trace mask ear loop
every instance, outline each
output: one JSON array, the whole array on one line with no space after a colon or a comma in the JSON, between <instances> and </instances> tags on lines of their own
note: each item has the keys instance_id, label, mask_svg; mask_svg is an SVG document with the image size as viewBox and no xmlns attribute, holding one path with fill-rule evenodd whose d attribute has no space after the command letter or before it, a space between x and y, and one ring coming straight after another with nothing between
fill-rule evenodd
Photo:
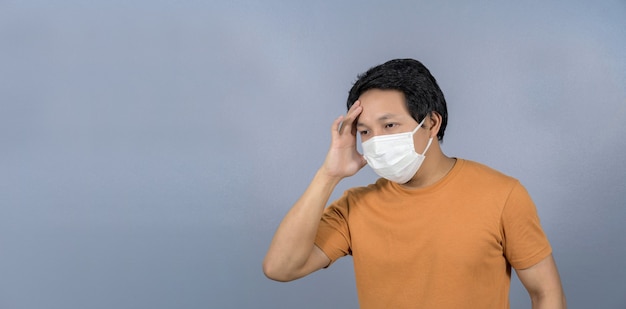
<instances>
[{"instance_id":1,"label":"mask ear loop","mask_svg":"<svg viewBox=\"0 0 626 309\"><path fill-rule=\"evenodd\" d=\"M422 128L422 126L424 123L426 119L426 117L424 117L424 118L412 132L412 135L416 133L421 126Z\"/></svg>"},{"instance_id":2,"label":"mask ear loop","mask_svg":"<svg viewBox=\"0 0 626 309\"><path fill-rule=\"evenodd\" d=\"M431 137L428 142L426 147L422 153L421 156L424 156L427 151L429 148L432 142L433 138ZM417 127L416 127L412 133L415 134L419 128L423 125L426 119L426 117L425 116L421 123L419 123Z\"/></svg>"},{"instance_id":3,"label":"mask ear loop","mask_svg":"<svg viewBox=\"0 0 626 309\"><path fill-rule=\"evenodd\" d=\"M423 157L429 148L433 140L432 136L430 139L429 137L429 140L425 149L424 150L421 155L422 155Z\"/></svg>"}]
</instances>

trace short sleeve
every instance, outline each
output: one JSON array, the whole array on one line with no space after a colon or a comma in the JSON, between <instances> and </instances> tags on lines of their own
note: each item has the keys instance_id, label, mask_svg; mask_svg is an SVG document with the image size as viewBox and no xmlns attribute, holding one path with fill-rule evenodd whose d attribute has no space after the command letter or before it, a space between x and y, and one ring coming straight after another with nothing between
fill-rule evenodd
<instances>
[{"instance_id":1,"label":"short sleeve","mask_svg":"<svg viewBox=\"0 0 626 309\"><path fill-rule=\"evenodd\" d=\"M534 204L525 188L517 181L507 200L502 213L502 226L504 234L504 252L507 259L512 266L517 269L524 269L532 266L539 262L549 255L552 251L550 244L540 224L540 221Z\"/></svg>"},{"instance_id":2,"label":"short sleeve","mask_svg":"<svg viewBox=\"0 0 626 309\"><path fill-rule=\"evenodd\" d=\"M329 265L345 255L351 254L351 250L350 233L348 223L348 219L349 211L347 193L344 196L334 202L325 209L320 221L316 237L315 243L327 256L331 261Z\"/></svg>"}]
</instances>

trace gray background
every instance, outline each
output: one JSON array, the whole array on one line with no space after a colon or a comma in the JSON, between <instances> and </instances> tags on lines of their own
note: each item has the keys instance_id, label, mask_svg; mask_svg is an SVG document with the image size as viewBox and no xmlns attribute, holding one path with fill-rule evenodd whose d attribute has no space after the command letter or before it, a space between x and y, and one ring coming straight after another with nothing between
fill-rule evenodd
<instances>
[{"instance_id":1,"label":"gray background","mask_svg":"<svg viewBox=\"0 0 626 309\"><path fill-rule=\"evenodd\" d=\"M448 155L479 161L520 179L534 198L560 270L571 308L626 308L626 159L626 3L622 1L529 1L519 5L488 1L258 1L2 1L0 6L0 308L357 308L351 257L345 258L330 268L289 284L274 283L263 276L260 264L278 222L307 185L327 152L331 120L343 113L347 92L358 73L392 58L411 57L423 61L437 78L449 103L450 121L443 148ZM367 168L341 183L333 199L349 187L373 182L376 176ZM511 292L512 308L529 308L525 290L514 277Z\"/></svg>"}]
</instances>

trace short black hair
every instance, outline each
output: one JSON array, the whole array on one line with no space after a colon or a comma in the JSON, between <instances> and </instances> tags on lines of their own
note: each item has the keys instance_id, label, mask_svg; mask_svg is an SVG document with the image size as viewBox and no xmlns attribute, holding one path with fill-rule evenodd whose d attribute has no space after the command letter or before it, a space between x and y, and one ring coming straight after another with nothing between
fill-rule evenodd
<instances>
[{"instance_id":1,"label":"short black hair","mask_svg":"<svg viewBox=\"0 0 626 309\"><path fill-rule=\"evenodd\" d=\"M348 109L357 101L361 94L371 89L392 90L397 90L403 93L405 97L407 107L411 116L419 123L428 115L432 112L436 112L442 116L442 122L437 137L439 141L442 141L447 123L448 116L445 98L435 79L427 68L419 61L412 59L395 59L371 68L364 73L358 75L357 80L349 91L347 102Z\"/></svg>"}]
</instances>

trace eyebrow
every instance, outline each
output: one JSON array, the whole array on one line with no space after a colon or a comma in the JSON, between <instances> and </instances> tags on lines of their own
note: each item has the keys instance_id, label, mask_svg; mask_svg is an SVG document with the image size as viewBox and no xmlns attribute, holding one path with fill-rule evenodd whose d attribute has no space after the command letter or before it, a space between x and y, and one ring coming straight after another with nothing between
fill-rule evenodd
<instances>
[{"instance_id":1,"label":"eyebrow","mask_svg":"<svg viewBox=\"0 0 626 309\"><path fill-rule=\"evenodd\" d=\"M379 122L383 122L390 119L397 118L397 115L392 114L388 113L381 116L376 120ZM359 127L367 127L366 125L360 122L357 122L356 126Z\"/></svg>"}]
</instances>

